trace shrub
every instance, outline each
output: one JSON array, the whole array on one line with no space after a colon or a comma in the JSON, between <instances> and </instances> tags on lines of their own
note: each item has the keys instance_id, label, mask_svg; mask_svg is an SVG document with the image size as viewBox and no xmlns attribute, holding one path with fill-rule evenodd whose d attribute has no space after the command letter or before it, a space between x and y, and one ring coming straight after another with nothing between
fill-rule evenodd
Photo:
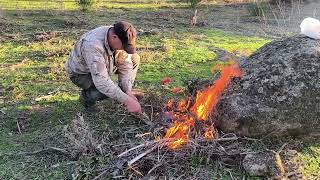
<instances>
[{"instance_id":1,"label":"shrub","mask_svg":"<svg viewBox=\"0 0 320 180\"><path fill-rule=\"evenodd\" d=\"M94 0L76 0L77 3L80 7L82 11L86 11L90 9L94 3Z\"/></svg>"},{"instance_id":2,"label":"shrub","mask_svg":"<svg viewBox=\"0 0 320 180\"><path fill-rule=\"evenodd\" d=\"M202 1L200 0L190 0L186 1L190 4L190 6L192 9L196 9L197 5Z\"/></svg>"},{"instance_id":3,"label":"shrub","mask_svg":"<svg viewBox=\"0 0 320 180\"><path fill-rule=\"evenodd\" d=\"M269 9L268 2L261 1L263 2L256 2L250 3L247 7L247 9L250 15L253 16L264 16L265 14L268 10Z\"/></svg>"}]
</instances>

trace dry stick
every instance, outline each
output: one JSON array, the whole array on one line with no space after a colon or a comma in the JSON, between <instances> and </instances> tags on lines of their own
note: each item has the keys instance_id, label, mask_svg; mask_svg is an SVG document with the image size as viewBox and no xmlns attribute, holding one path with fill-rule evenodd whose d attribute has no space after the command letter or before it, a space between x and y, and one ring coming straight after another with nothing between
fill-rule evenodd
<instances>
[{"instance_id":1,"label":"dry stick","mask_svg":"<svg viewBox=\"0 0 320 180\"><path fill-rule=\"evenodd\" d=\"M154 150L159 147L163 147L161 146L163 143L167 143L176 140L173 138L169 138L171 139L164 139L160 141L155 141L147 142L143 144L141 144L130 149L118 155L118 157L121 157L133 150L144 147L148 146L152 144L157 143L156 145L139 155L137 156L133 159L129 161L128 162L128 166L131 167L131 165L153 151ZM211 140L203 139L194 140L197 142L206 142L204 141L212 142L229 141L233 140L237 140L240 138L236 137L231 137L229 138L220 138ZM104 172L103 172L98 176L101 177L100 175L106 173ZM194 142L193 140L192 142Z\"/></svg>"},{"instance_id":2,"label":"dry stick","mask_svg":"<svg viewBox=\"0 0 320 180\"><path fill-rule=\"evenodd\" d=\"M159 146L159 144L158 144L154 146L143 153L137 156L133 159L128 162L128 166L131 167L132 163L133 164L140 159L151 152Z\"/></svg>"},{"instance_id":3,"label":"dry stick","mask_svg":"<svg viewBox=\"0 0 320 180\"><path fill-rule=\"evenodd\" d=\"M153 121L153 114L154 112L152 104L151 106L151 114L150 119L152 123Z\"/></svg>"},{"instance_id":4,"label":"dry stick","mask_svg":"<svg viewBox=\"0 0 320 180\"><path fill-rule=\"evenodd\" d=\"M284 177L285 171L284 166L283 168L283 163L280 156L281 151L282 151L287 144L288 143L286 143L282 145L279 150L275 153L276 163L280 171L281 178L282 177Z\"/></svg>"},{"instance_id":5,"label":"dry stick","mask_svg":"<svg viewBox=\"0 0 320 180\"><path fill-rule=\"evenodd\" d=\"M20 135L21 133L21 131L20 126L18 121L16 121L18 130L19 132Z\"/></svg>"},{"instance_id":6,"label":"dry stick","mask_svg":"<svg viewBox=\"0 0 320 180\"><path fill-rule=\"evenodd\" d=\"M144 144L141 144L130 149L118 155L118 157L121 157L133 150L143 147L147 146L146 145L145 142Z\"/></svg>"},{"instance_id":7,"label":"dry stick","mask_svg":"<svg viewBox=\"0 0 320 180\"><path fill-rule=\"evenodd\" d=\"M108 170L106 170L104 171L94 178L93 180L96 180L103 176L107 173L108 173Z\"/></svg>"},{"instance_id":8,"label":"dry stick","mask_svg":"<svg viewBox=\"0 0 320 180\"><path fill-rule=\"evenodd\" d=\"M149 174L157 168L162 165L162 163L158 163L160 164L157 164L152 168L149 170L147 174Z\"/></svg>"},{"instance_id":9,"label":"dry stick","mask_svg":"<svg viewBox=\"0 0 320 180\"><path fill-rule=\"evenodd\" d=\"M0 112L5 115L6 115L6 112L4 110L0 109Z\"/></svg>"},{"instance_id":10,"label":"dry stick","mask_svg":"<svg viewBox=\"0 0 320 180\"><path fill-rule=\"evenodd\" d=\"M279 171L280 171L280 174L281 178L284 177L285 173L285 170L283 166L283 163L280 156L281 151L282 151L287 144L288 143L284 143L280 148L278 151L270 150L266 149L269 151L273 153L274 153L275 157L275 162Z\"/></svg>"},{"instance_id":11,"label":"dry stick","mask_svg":"<svg viewBox=\"0 0 320 180\"><path fill-rule=\"evenodd\" d=\"M151 142L154 143L158 142L157 144L143 153L137 156L133 159L129 161L128 162L128 166L130 166L143 157L150 153L161 145L166 142L170 142L176 140L174 139L164 139L161 141L155 141ZM230 138L222 138L211 140L208 142L214 142L227 141L240 139L237 137L232 137ZM124 156L123 155L128 153L128 152L138 148L147 146L147 144L142 144L140 145L130 149L125 152L120 154L118 157ZM208 141L209 140L204 139L200 139L200 142Z\"/></svg>"},{"instance_id":12,"label":"dry stick","mask_svg":"<svg viewBox=\"0 0 320 180\"><path fill-rule=\"evenodd\" d=\"M133 167L129 166L129 169L133 170L133 171L141 176L143 176L143 174L139 171L137 170Z\"/></svg>"}]
</instances>

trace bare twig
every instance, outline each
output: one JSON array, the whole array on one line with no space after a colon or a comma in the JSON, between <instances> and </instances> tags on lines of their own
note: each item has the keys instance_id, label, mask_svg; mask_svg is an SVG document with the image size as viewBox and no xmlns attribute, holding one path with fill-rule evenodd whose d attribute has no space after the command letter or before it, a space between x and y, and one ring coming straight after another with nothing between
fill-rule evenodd
<instances>
[{"instance_id":1,"label":"bare twig","mask_svg":"<svg viewBox=\"0 0 320 180\"><path fill-rule=\"evenodd\" d=\"M286 143L282 145L279 150L275 153L276 163L279 169L281 177L284 177L285 173L285 170L283 166L283 163L280 156L281 151L282 151L287 144L288 143Z\"/></svg>"},{"instance_id":2,"label":"bare twig","mask_svg":"<svg viewBox=\"0 0 320 180\"><path fill-rule=\"evenodd\" d=\"M150 118L151 122L153 122L153 118L154 110L152 104L151 106L151 114Z\"/></svg>"},{"instance_id":3,"label":"bare twig","mask_svg":"<svg viewBox=\"0 0 320 180\"><path fill-rule=\"evenodd\" d=\"M245 136L243 137L242 138L242 139L250 141L260 141L261 139L250 138Z\"/></svg>"},{"instance_id":4,"label":"bare twig","mask_svg":"<svg viewBox=\"0 0 320 180\"><path fill-rule=\"evenodd\" d=\"M128 165L129 167L137 161L139 160L146 155L150 153L157 148L158 148L158 145L160 144L158 144L154 146L143 153L137 156L133 159L128 162Z\"/></svg>"},{"instance_id":5,"label":"bare twig","mask_svg":"<svg viewBox=\"0 0 320 180\"><path fill-rule=\"evenodd\" d=\"M110 171L108 169L102 172L97 176L92 180L95 180L99 179L109 172Z\"/></svg>"},{"instance_id":6,"label":"bare twig","mask_svg":"<svg viewBox=\"0 0 320 180\"><path fill-rule=\"evenodd\" d=\"M129 149L129 150L126 151L118 155L118 157L122 157L131 151L135 150L136 149L141 148L146 146L146 144L141 144L139 145L134 147Z\"/></svg>"},{"instance_id":7,"label":"bare twig","mask_svg":"<svg viewBox=\"0 0 320 180\"><path fill-rule=\"evenodd\" d=\"M21 131L20 126L18 121L16 121L17 126L19 134L21 134Z\"/></svg>"},{"instance_id":8,"label":"bare twig","mask_svg":"<svg viewBox=\"0 0 320 180\"><path fill-rule=\"evenodd\" d=\"M120 144L110 145L113 147L117 147L122 146L131 145L131 143L123 143L125 144Z\"/></svg>"},{"instance_id":9,"label":"bare twig","mask_svg":"<svg viewBox=\"0 0 320 180\"><path fill-rule=\"evenodd\" d=\"M274 153L275 157L275 162L280 173L280 177L284 177L285 175L285 171L282 160L281 159L280 152L281 154L281 152L287 144L288 143L284 143L280 148L278 151L270 150L266 149L269 151L273 153Z\"/></svg>"},{"instance_id":10,"label":"bare twig","mask_svg":"<svg viewBox=\"0 0 320 180\"><path fill-rule=\"evenodd\" d=\"M284 148L288 143L284 143L279 149L277 152L278 154L282 152Z\"/></svg>"},{"instance_id":11,"label":"bare twig","mask_svg":"<svg viewBox=\"0 0 320 180\"><path fill-rule=\"evenodd\" d=\"M6 112L4 110L0 109L0 112L4 115L6 115Z\"/></svg>"},{"instance_id":12,"label":"bare twig","mask_svg":"<svg viewBox=\"0 0 320 180\"><path fill-rule=\"evenodd\" d=\"M130 169L133 170L133 171L141 176L143 176L143 174L139 171L137 170L133 167L129 166Z\"/></svg>"},{"instance_id":13,"label":"bare twig","mask_svg":"<svg viewBox=\"0 0 320 180\"><path fill-rule=\"evenodd\" d=\"M160 164L157 164L152 168L149 170L147 174L149 174L155 170L157 168L162 165L162 163L158 163Z\"/></svg>"},{"instance_id":14,"label":"bare twig","mask_svg":"<svg viewBox=\"0 0 320 180\"><path fill-rule=\"evenodd\" d=\"M135 135L136 139L137 137L141 138L145 136L152 135L154 135L150 132L146 132L148 133L139 134Z\"/></svg>"}]
</instances>

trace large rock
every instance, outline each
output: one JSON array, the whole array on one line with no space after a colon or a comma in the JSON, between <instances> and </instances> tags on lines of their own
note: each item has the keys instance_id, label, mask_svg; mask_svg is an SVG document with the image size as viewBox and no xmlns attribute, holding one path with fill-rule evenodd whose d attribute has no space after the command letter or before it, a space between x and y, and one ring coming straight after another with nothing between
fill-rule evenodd
<instances>
[{"instance_id":1,"label":"large rock","mask_svg":"<svg viewBox=\"0 0 320 180\"><path fill-rule=\"evenodd\" d=\"M239 62L244 74L241 80L235 79L226 91L224 95L217 105L216 121L220 129L225 132L235 132L241 135L252 136L262 136L266 135L270 136L297 135L309 135L320 136L320 40L316 40L305 37L301 35L271 42L262 47L255 53L248 58Z\"/></svg>"}]
</instances>

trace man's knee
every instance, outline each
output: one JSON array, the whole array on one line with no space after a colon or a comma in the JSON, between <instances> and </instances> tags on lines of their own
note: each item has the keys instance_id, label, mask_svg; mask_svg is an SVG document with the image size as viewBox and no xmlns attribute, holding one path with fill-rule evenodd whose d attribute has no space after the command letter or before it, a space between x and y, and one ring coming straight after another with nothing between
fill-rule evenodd
<instances>
[{"instance_id":1,"label":"man's knee","mask_svg":"<svg viewBox=\"0 0 320 180\"><path fill-rule=\"evenodd\" d=\"M84 91L86 91L86 94L89 100L95 102L95 101L99 101L109 98L104 94L102 93L94 87L92 87L90 88Z\"/></svg>"},{"instance_id":2,"label":"man's knee","mask_svg":"<svg viewBox=\"0 0 320 180\"><path fill-rule=\"evenodd\" d=\"M70 78L73 83L79 87L83 89L88 89L93 86L94 86L93 81L91 75L92 74L86 74L82 75L79 74L75 75L70 77Z\"/></svg>"}]
</instances>

